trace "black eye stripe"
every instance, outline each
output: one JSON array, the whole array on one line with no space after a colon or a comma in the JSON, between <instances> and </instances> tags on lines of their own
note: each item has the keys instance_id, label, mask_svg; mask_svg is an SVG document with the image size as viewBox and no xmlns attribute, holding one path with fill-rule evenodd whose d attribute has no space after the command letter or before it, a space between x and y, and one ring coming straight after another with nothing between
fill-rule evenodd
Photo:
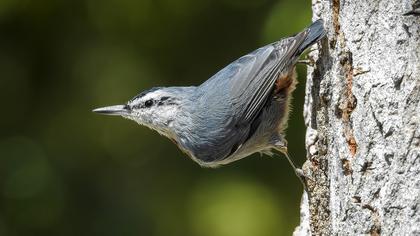
<instances>
[{"instance_id":1,"label":"black eye stripe","mask_svg":"<svg viewBox=\"0 0 420 236\"><path fill-rule=\"evenodd\" d=\"M141 102L136 105L133 105L132 109L133 108L138 109L145 108L149 108L155 105L157 106L161 106L166 105L166 106L173 105L177 105L176 100L168 96L163 96L165 97L158 98L155 100L156 99L151 99Z\"/></svg>"}]
</instances>

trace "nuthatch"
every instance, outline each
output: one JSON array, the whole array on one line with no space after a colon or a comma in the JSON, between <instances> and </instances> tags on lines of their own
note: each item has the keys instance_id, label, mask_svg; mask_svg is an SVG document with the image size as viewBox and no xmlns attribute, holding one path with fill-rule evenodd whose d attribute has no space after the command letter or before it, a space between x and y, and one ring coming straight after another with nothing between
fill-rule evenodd
<instances>
[{"instance_id":1,"label":"nuthatch","mask_svg":"<svg viewBox=\"0 0 420 236\"><path fill-rule=\"evenodd\" d=\"M150 89L140 93L124 105L118 105L95 109L94 112L109 115L118 115L135 121L152 129L169 138L194 161L205 167L215 167L233 162L257 152L273 155L271 151L276 150L285 154L298 175L302 174L287 155L287 142L283 134L287 124L291 94L295 88L296 80L295 66L299 57L306 49L326 35L322 20L318 20L307 28L294 36L285 38L258 49L253 52L238 59L223 69L199 86L181 87L159 87Z\"/></svg>"}]
</instances>

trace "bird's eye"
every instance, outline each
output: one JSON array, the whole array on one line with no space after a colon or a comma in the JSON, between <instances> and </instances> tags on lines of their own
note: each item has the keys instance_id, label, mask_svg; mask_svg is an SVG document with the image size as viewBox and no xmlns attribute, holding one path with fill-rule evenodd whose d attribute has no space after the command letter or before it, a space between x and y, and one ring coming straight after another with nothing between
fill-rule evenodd
<instances>
[{"instance_id":1,"label":"bird's eye","mask_svg":"<svg viewBox=\"0 0 420 236\"><path fill-rule=\"evenodd\" d=\"M151 107L153 104L153 100L152 99L145 101L145 105L144 103L145 107Z\"/></svg>"}]
</instances>

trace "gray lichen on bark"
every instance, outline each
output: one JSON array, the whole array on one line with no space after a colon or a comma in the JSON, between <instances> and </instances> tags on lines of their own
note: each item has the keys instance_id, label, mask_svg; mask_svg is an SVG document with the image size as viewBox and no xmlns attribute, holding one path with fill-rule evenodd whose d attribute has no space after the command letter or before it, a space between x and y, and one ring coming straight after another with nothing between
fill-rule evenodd
<instances>
[{"instance_id":1,"label":"gray lichen on bark","mask_svg":"<svg viewBox=\"0 0 420 236\"><path fill-rule=\"evenodd\" d=\"M295 231L295 235L356 235L363 234L380 235L420 235L420 16L402 16L406 12L411 10L412 0L381 0L359 1L329 0L313 0L314 19L323 18L329 36L316 46L320 49L310 54L315 62L315 66L308 68L308 75L304 113L307 130L306 146L308 153L308 159L303 168L308 177L308 197L303 197L301 209L301 224Z\"/></svg>"}]
</instances>

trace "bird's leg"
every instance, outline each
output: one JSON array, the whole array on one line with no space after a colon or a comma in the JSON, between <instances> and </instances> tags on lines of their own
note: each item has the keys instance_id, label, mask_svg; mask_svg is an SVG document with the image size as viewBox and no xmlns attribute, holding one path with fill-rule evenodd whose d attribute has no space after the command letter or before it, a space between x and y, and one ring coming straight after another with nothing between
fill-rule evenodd
<instances>
[{"instance_id":1,"label":"bird's leg","mask_svg":"<svg viewBox=\"0 0 420 236\"><path fill-rule=\"evenodd\" d=\"M276 148L276 150L277 150L285 155L289 163L292 167L296 175L299 179L301 182L303 186L305 191L308 193L308 190L306 180L308 177L304 174L303 170L297 167L293 161L288 153L287 149L288 148L284 146L284 144L279 143Z\"/></svg>"},{"instance_id":2,"label":"bird's leg","mask_svg":"<svg viewBox=\"0 0 420 236\"><path fill-rule=\"evenodd\" d=\"M310 57L309 56L305 56L304 59L301 59L297 61L297 63L302 64L309 66L313 66L315 65L315 61Z\"/></svg>"},{"instance_id":3,"label":"bird's leg","mask_svg":"<svg viewBox=\"0 0 420 236\"><path fill-rule=\"evenodd\" d=\"M309 54L314 51L318 50L319 49L315 49L312 47L313 48L309 48L309 50L306 50L307 54Z\"/></svg>"},{"instance_id":4,"label":"bird's leg","mask_svg":"<svg viewBox=\"0 0 420 236\"><path fill-rule=\"evenodd\" d=\"M308 190L306 180L307 176L304 173L302 169L297 167L294 163L290 156L289 155L287 151L283 153L286 157L292 167L293 168L296 175L299 179L301 182L303 186L305 191L308 193Z\"/></svg>"},{"instance_id":5,"label":"bird's leg","mask_svg":"<svg viewBox=\"0 0 420 236\"><path fill-rule=\"evenodd\" d=\"M303 59L298 60L297 63L302 64L309 66L313 66L315 65L315 61L309 56L310 53L318 49L310 49Z\"/></svg>"},{"instance_id":6,"label":"bird's leg","mask_svg":"<svg viewBox=\"0 0 420 236\"><path fill-rule=\"evenodd\" d=\"M314 62L312 60L308 59L300 59L302 60L298 60L297 63L302 64L309 66L313 66L314 64Z\"/></svg>"}]
</instances>

